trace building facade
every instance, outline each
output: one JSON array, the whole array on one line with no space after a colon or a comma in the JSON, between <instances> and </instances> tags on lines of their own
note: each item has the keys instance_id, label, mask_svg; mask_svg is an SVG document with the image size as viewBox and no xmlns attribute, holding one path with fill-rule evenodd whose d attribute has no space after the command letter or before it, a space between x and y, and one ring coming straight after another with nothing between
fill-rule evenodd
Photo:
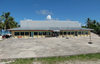
<instances>
[{"instance_id":1,"label":"building facade","mask_svg":"<svg viewBox=\"0 0 100 64\"><path fill-rule=\"evenodd\" d=\"M81 28L81 24L77 21L64 21L54 20L40 21L25 20L24 20L20 22L20 26L21 27L17 28L10 29L11 32L13 37L18 38L29 38L29 37L34 38L38 38L53 37L84 37L82 36L86 37L90 35L90 32L92 29Z\"/></svg>"}]
</instances>

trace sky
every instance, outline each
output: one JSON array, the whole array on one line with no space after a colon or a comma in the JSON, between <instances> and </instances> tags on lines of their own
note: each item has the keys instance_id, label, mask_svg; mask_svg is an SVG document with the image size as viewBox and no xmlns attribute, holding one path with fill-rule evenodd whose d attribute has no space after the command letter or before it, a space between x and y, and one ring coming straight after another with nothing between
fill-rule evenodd
<instances>
[{"instance_id":1,"label":"sky","mask_svg":"<svg viewBox=\"0 0 100 64\"><path fill-rule=\"evenodd\" d=\"M0 15L4 12L9 12L11 13L11 17L12 16L16 19L14 20L20 24L20 20L30 19L35 20L46 20L46 17L49 13L52 17L52 19L62 20L66 20L79 21L83 26L86 22L87 18L91 18L92 20L96 19L94 20L100 21L100 0L0 0Z\"/></svg>"}]
</instances>

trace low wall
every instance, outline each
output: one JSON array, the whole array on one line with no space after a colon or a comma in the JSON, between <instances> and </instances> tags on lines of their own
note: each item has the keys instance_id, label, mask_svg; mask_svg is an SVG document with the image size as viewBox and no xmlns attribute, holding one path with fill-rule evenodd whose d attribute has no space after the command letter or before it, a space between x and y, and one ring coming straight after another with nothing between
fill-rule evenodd
<instances>
[{"instance_id":1,"label":"low wall","mask_svg":"<svg viewBox=\"0 0 100 64\"><path fill-rule=\"evenodd\" d=\"M65 37L88 37L90 35L76 35L78 36L72 35L60 35L57 37L62 37L60 38ZM32 37L31 38L45 38L47 36L41 35L36 35L38 36L35 35ZM29 38L31 37L29 36L13 36L16 38ZM48 37L49 37L49 36L48 35ZM53 37L53 36L52 35L52 37Z\"/></svg>"}]
</instances>

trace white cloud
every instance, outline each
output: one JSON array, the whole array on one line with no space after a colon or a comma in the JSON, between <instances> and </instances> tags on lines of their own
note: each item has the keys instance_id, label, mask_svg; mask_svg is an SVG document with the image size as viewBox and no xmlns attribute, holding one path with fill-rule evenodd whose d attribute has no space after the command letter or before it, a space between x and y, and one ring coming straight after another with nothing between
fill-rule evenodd
<instances>
[{"instance_id":1,"label":"white cloud","mask_svg":"<svg viewBox=\"0 0 100 64\"><path fill-rule=\"evenodd\" d=\"M53 13L51 11L47 10L40 10L36 11L37 14L48 15L52 15Z\"/></svg>"}]
</instances>

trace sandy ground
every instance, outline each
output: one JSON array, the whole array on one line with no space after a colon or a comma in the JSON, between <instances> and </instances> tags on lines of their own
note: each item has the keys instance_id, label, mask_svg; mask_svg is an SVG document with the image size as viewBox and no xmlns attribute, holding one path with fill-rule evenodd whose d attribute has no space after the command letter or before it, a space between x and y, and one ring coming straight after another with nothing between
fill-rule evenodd
<instances>
[{"instance_id":1,"label":"sandy ground","mask_svg":"<svg viewBox=\"0 0 100 64\"><path fill-rule=\"evenodd\" d=\"M57 37L49 38L36 38L32 39L34 38L22 39L18 39L12 38L1 41L0 42L0 59L6 59L10 58L8 59L17 58L27 58L38 57L42 57L57 56L64 56L71 55L82 54L91 53L95 53L100 52L100 37L96 36L98 35L92 34L92 40L93 44L88 44L89 41L89 37L75 37L67 39L65 38L55 38Z\"/></svg>"}]
</instances>

